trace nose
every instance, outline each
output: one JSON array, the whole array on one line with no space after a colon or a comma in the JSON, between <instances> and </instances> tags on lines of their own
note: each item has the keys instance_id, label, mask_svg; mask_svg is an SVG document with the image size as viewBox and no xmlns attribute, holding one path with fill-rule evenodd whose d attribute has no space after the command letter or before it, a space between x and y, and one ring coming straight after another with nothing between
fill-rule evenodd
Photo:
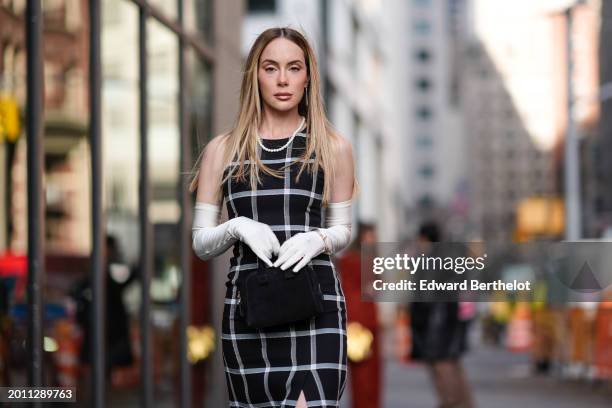
<instances>
[{"instance_id":1,"label":"nose","mask_svg":"<svg viewBox=\"0 0 612 408\"><path fill-rule=\"evenodd\" d=\"M280 69L279 72L280 72L278 80L280 86L280 84L286 85L287 83L287 77L286 73L284 69Z\"/></svg>"}]
</instances>

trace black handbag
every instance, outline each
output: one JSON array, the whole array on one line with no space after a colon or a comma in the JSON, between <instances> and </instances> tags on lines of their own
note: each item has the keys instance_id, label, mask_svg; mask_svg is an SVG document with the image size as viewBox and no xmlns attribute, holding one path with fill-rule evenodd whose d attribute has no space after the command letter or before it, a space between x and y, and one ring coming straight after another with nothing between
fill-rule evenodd
<instances>
[{"instance_id":1,"label":"black handbag","mask_svg":"<svg viewBox=\"0 0 612 408\"><path fill-rule=\"evenodd\" d=\"M279 267L269 267L262 262L257 270L249 274L239 286L238 299L239 310L247 325L252 328L263 328L283 324L291 323L310 318L324 311L323 296L315 271L309 266L305 266L296 273L289 268L284 271Z\"/></svg>"}]
</instances>

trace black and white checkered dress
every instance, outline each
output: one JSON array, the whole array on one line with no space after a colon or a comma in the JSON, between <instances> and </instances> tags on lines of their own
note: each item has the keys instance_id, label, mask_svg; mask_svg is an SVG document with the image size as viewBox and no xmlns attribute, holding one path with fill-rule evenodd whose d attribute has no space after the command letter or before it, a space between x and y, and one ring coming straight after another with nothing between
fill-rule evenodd
<instances>
[{"instance_id":1,"label":"black and white checkered dress","mask_svg":"<svg viewBox=\"0 0 612 408\"><path fill-rule=\"evenodd\" d=\"M234 245L228 277L222 325L222 347L230 407L294 407L302 389L310 406L337 407L346 383L346 312L343 292L335 268L328 255L322 254L314 258L310 264L318 275L324 295L325 313L311 319L271 329L258 330L247 327L238 310L238 292L237 283L256 270L259 260L247 245L239 241ZM229 218L244 216L269 225L281 243L295 234L324 226L324 210L321 206L324 180L322 169L310 174L305 168L298 182L294 181L302 162L298 162L285 171L284 180L262 173L262 182L256 191L252 191L248 182L239 184L230 178L224 183L223 192ZM298 133L290 145L280 152L267 152L258 146L260 157L265 164L277 169L303 155L308 133ZM286 138L277 140L262 140L266 147L277 148L288 142ZM237 163L233 162L225 171L235 168Z\"/></svg>"}]
</instances>

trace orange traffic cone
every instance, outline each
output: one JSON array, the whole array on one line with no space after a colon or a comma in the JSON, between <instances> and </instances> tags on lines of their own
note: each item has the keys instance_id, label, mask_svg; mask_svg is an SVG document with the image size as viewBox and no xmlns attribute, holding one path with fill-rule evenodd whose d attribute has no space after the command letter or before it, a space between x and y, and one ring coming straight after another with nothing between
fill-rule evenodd
<instances>
[{"instance_id":1,"label":"orange traffic cone","mask_svg":"<svg viewBox=\"0 0 612 408\"><path fill-rule=\"evenodd\" d=\"M63 320L57 320L55 327L55 332L57 349L54 355L57 369L59 386L72 387L77 385L78 373L79 367L78 352L79 348L74 333L73 326L69 321Z\"/></svg>"},{"instance_id":2,"label":"orange traffic cone","mask_svg":"<svg viewBox=\"0 0 612 408\"><path fill-rule=\"evenodd\" d=\"M529 305L522 302L517 304L509 323L508 328L506 343L507 346L510 351L519 352L524 352L529 350L532 342L532 323L530 314Z\"/></svg>"},{"instance_id":3,"label":"orange traffic cone","mask_svg":"<svg viewBox=\"0 0 612 408\"><path fill-rule=\"evenodd\" d=\"M410 358L412 345L410 322L410 315L404 310L400 310L395 321L395 350L397 359L400 363L407 364L410 362Z\"/></svg>"},{"instance_id":4,"label":"orange traffic cone","mask_svg":"<svg viewBox=\"0 0 612 408\"><path fill-rule=\"evenodd\" d=\"M594 353L594 360L596 376L599 378L612 378L612 301L601 301L598 306L595 323L596 327ZM612 292L608 295L612 299Z\"/></svg>"}]
</instances>

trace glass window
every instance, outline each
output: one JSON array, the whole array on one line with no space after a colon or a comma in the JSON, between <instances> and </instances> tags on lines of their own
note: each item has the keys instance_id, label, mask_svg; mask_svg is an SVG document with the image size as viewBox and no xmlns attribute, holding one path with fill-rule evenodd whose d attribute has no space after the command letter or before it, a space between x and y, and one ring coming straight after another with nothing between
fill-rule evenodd
<instances>
[{"instance_id":1,"label":"glass window","mask_svg":"<svg viewBox=\"0 0 612 408\"><path fill-rule=\"evenodd\" d=\"M25 13L26 4L26 0L14 0L12 1L4 2L2 6L2 8L6 9L11 12L17 15L21 15Z\"/></svg>"},{"instance_id":2,"label":"glass window","mask_svg":"<svg viewBox=\"0 0 612 408\"><path fill-rule=\"evenodd\" d=\"M418 204L420 208L424 209L428 209L433 207L434 203L433 197L429 194L423 194L418 200Z\"/></svg>"},{"instance_id":3,"label":"glass window","mask_svg":"<svg viewBox=\"0 0 612 408\"><path fill-rule=\"evenodd\" d=\"M422 92L426 92L429 91L432 86L432 85L431 81L427 78L423 77L416 80L416 86L418 90Z\"/></svg>"},{"instance_id":4,"label":"glass window","mask_svg":"<svg viewBox=\"0 0 612 408\"><path fill-rule=\"evenodd\" d=\"M185 0L185 13L184 17L186 30L193 31L199 33L205 40L211 42L213 41L212 28L213 23L212 12L212 0Z\"/></svg>"},{"instance_id":5,"label":"glass window","mask_svg":"<svg viewBox=\"0 0 612 408\"><path fill-rule=\"evenodd\" d=\"M66 25L70 2L63 0L48 2L43 9L44 83L45 116L44 121L45 155L44 172L46 188L45 192L46 246L49 251L57 253L69 253L87 256L90 250L89 196L88 179L90 173L89 164L89 145L87 135L89 121L88 98L88 53L82 51L88 49L87 27L83 26L73 31Z\"/></svg>"},{"instance_id":6,"label":"glass window","mask_svg":"<svg viewBox=\"0 0 612 408\"><path fill-rule=\"evenodd\" d=\"M46 382L64 386L75 386L78 380L74 375L59 376L58 363L57 340L78 334L74 303L70 295L75 283L87 270L90 249L89 184L90 166L87 131L89 125L88 98L88 67L87 26L69 26L68 17L73 8L66 0L44 2L42 35L43 39L44 89L36 89L43 95L45 112L42 117L43 145L39 146L43 151L43 197L35 198L43 201L43 219L45 232L46 268L41 290L43 294L43 320L41 324L44 342L42 375ZM26 125L23 121L26 108L26 57L24 8L26 1L2 1L0 5L0 24L2 35L0 42L0 184L0 319L0 383L22 387L27 377L28 353L25 347L28 320L26 300L27 266L27 207L32 204L27 197L28 180L27 176ZM78 364L79 355L73 354L74 363Z\"/></svg>"},{"instance_id":7,"label":"glass window","mask_svg":"<svg viewBox=\"0 0 612 408\"><path fill-rule=\"evenodd\" d=\"M429 61L432 57L430 53L427 49L423 48L416 50L416 56L417 60L424 63Z\"/></svg>"},{"instance_id":8,"label":"glass window","mask_svg":"<svg viewBox=\"0 0 612 408\"><path fill-rule=\"evenodd\" d=\"M119 5L120 1L122 3L126 0L107 0L102 2L102 12L104 23L104 27L108 27L122 22L122 14L119 12L124 8Z\"/></svg>"},{"instance_id":9,"label":"glass window","mask_svg":"<svg viewBox=\"0 0 612 408\"><path fill-rule=\"evenodd\" d=\"M415 21L414 20L413 26L416 33L419 34L425 35L430 33L432 29L430 21L423 19L419 19Z\"/></svg>"},{"instance_id":10,"label":"glass window","mask_svg":"<svg viewBox=\"0 0 612 408\"><path fill-rule=\"evenodd\" d=\"M432 146L433 145L433 141L432 138L426 135L421 135L417 140L417 145L423 148L428 148Z\"/></svg>"},{"instance_id":11,"label":"glass window","mask_svg":"<svg viewBox=\"0 0 612 408\"><path fill-rule=\"evenodd\" d=\"M138 206L139 200L140 153L139 107L138 9L132 2L112 0L103 2L101 42L102 46L102 135L104 183L103 189L107 228L108 233L115 238L119 253L109 271L106 301L112 303L113 317L112 331L118 340L108 345L107 352L112 349L118 358L114 362L113 371L120 370L128 372L139 366L136 358L138 339L134 334L140 330L139 308L141 295L136 273L140 251ZM133 378L128 375L109 384L112 390L108 395L108 406L120 406L126 404L125 399L137 399L141 389L132 385ZM79 294L79 302L87 304ZM118 344L123 348L119 353ZM123 390L118 394L117 389Z\"/></svg>"},{"instance_id":12,"label":"glass window","mask_svg":"<svg viewBox=\"0 0 612 408\"><path fill-rule=\"evenodd\" d=\"M433 176L434 172L434 169L432 165L430 164L425 164L420 167L419 170L420 175L425 178L429 178Z\"/></svg>"},{"instance_id":13,"label":"glass window","mask_svg":"<svg viewBox=\"0 0 612 408\"><path fill-rule=\"evenodd\" d=\"M177 0L148 0L148 3L156 9L160 11L167 17L173 20L176 20L178 11Z\"/></svg>"},{"instance_id":14,"label":"glass window","mask_svg":"<svg viewBox=\"0 0 612 408\"><path fill-rule=\"evenodd\" d=\"M24 19L20 16L13 21L12 11L23 12L13 9L18 5L4 2L0 7L0 24L2 35L0 42L0 128L0 261L0 330L0 382L3 386L14 385L26 385L28 359L25 344L27 333L26 307L27 263L27 193L25 135L25 124L21 121L25 108L25 66ZM8 19L12 24L5 23Z\"/></svg>"},{"instance_id":15,"label":"glass window","mask_svg":"<svg viewBox=\"0 0 612 408\"><path fill-rule=\"evenodd\" d=\"M189 51L187 57L189 84L187 88L187 96L189 103L189 121L191 128L189 132L190 138L193 143L191 148L193 156L191 161L194 163L205 144L212 138L212 70L209 64L204 61L194 51Z\"/></svg>"},{"instance_id":16,"label":"glass window","mask_svg":"<svg viewBox=\"0 0 612 408\"><path fill-rule=\"evenodd\" d=\"M92 217L90 134L89 51L90 12L85 1L65 0L44 0L42 4L43 83L44 113L41 117L43 132L43 213L46 268L42 327L44 336L43 377L49 384L77 387L84 390L82 401L90 398L91 371L90 350L92 305L90 276ZM101 202L106 230L114 238L103 241L106 296L102 305L110 319L107 331L108 394L108 406L129 406L139 399L141 391L138 355L141 291L137 279L141 243L139 237L140 132L139 21L138 2L130 0L106 0L101 3L101 139L103 181ZM147 22L147 104L149 159L152 195L149 211L154 230L154 268L151 288L154 374L156 403L163 406L175 405L178 388L176 373L179 364L177 295L180 278L177 228L180 212L178 205L179 169L179 120L178 35L151 17ZM28 322L38 317L27 316L27 210L28 206L26 169L28 163L25 139L26 84L25 9L27 0L0 0L0 198L0 343L0 381L16 386L26 385L28 363L25 343ZM188 80L185 90L192 132L203 143L211 138L212 102L212 64L186 45ZM200 32L205 40L212 34L211 0L186 0L185 27L191 31L187 43ZM170 20L176 20L178 0L150 0L150 5ZM207 315L200 306L193 317L206 322ZM194 277L194 284L208 285L206 277ZM204 297L195 304L208 307L208 300ZM4 261L10 261L12 270L6 273ZM70 361L69 371L62 367L67 357ZM62 344L72 344L68 351L62 349Z\"/></svg>"},{"instance_id":17,"label":"glass window","mask_svg":"<svg viewBox=\"0 0 612 408\"><path fill-rule=\"evenodd\" d=\"M162 198L154 193L166 191L170 188L177 188L179 172L179 134L178 111L178 39L173 33L155 20L151 19L147 24L149 47L147 51L148 63L148 112L149 160L153 192L151 214L154 222L178 222L179 210L176 195L170 199L166 199L167 193L162 194Z\"/></svg>"},{"instance_id":18,"label":"glass window","mask_svg":"<svg viewBox=\"0 0 612 408\"><path fill-rule=\"evenodd\" d=\"M124 234L129 230L131 235L119 235L126 240L124 250L130 261L138 262L138 218L139 148L140 144L139 131L139 120L138 37L138 9L130 2L112 0L117 8L113 11L108 7L103 8L102 23L102 103L103 110L102 121L105 180L105 190L107 217L110 225L124 224ZM117 15L121 16L125 24L115 24Z\"/></svg>"},{"instance_id":19,"label":"glass window","mask_svg":"<svg viewBox=\"0 0 612 408\"><path fill-rule=\"evenodd\" d=\"M276 0L248 0L247 4L248 12L252 13L256 13L263 12L263 13L274 12L276 9Z\"/></svg>"},{"instance_id":20,"label":"glass window","mask_svg":"<svg viewBox=\"0 0 612 408\"><path fill-rule=\"evenodd\" d=\"M151 288L153 331L156 345L154 349L155 358L160 362L160 380L156 384L156 397L171 402L176 391L172 366L179 359L177 347L173 347L176 334L173 329L177 322L178 316L175 304L177 299L180 271L178 228L180 213L178 194L180 172L179 165L179 148L180 144L178 98L179 87L178 68L178 37L154 19L147 21L148 47L147 51L148 73L148 117L149 167L151 187L150 218L154 232L154 267ZM160 384L172 384L167 387Z\"/></svg>"},{"instance_id":21,"label":"glass window","mask_svg":"<svg viewBox=\"0 0 612 408\"><path fill-rule=\"evenodd\" d=\"M66 4L61 0L59 1L46 1L42 2L42 11L45 28L50 28L60 30L66 29Z\"/></svg>"},{"instance_id":22,"label":"glass window","mask_svg":"<svg viewBox=\"0 0 612 408\"><path fill-rule=\"evenodd\" d=\"M431 109L426 106L422 106L417 109L416 113L419 119L424 120L428 120L432 117L433 113Z\"/></svg>"}]
</instances>

